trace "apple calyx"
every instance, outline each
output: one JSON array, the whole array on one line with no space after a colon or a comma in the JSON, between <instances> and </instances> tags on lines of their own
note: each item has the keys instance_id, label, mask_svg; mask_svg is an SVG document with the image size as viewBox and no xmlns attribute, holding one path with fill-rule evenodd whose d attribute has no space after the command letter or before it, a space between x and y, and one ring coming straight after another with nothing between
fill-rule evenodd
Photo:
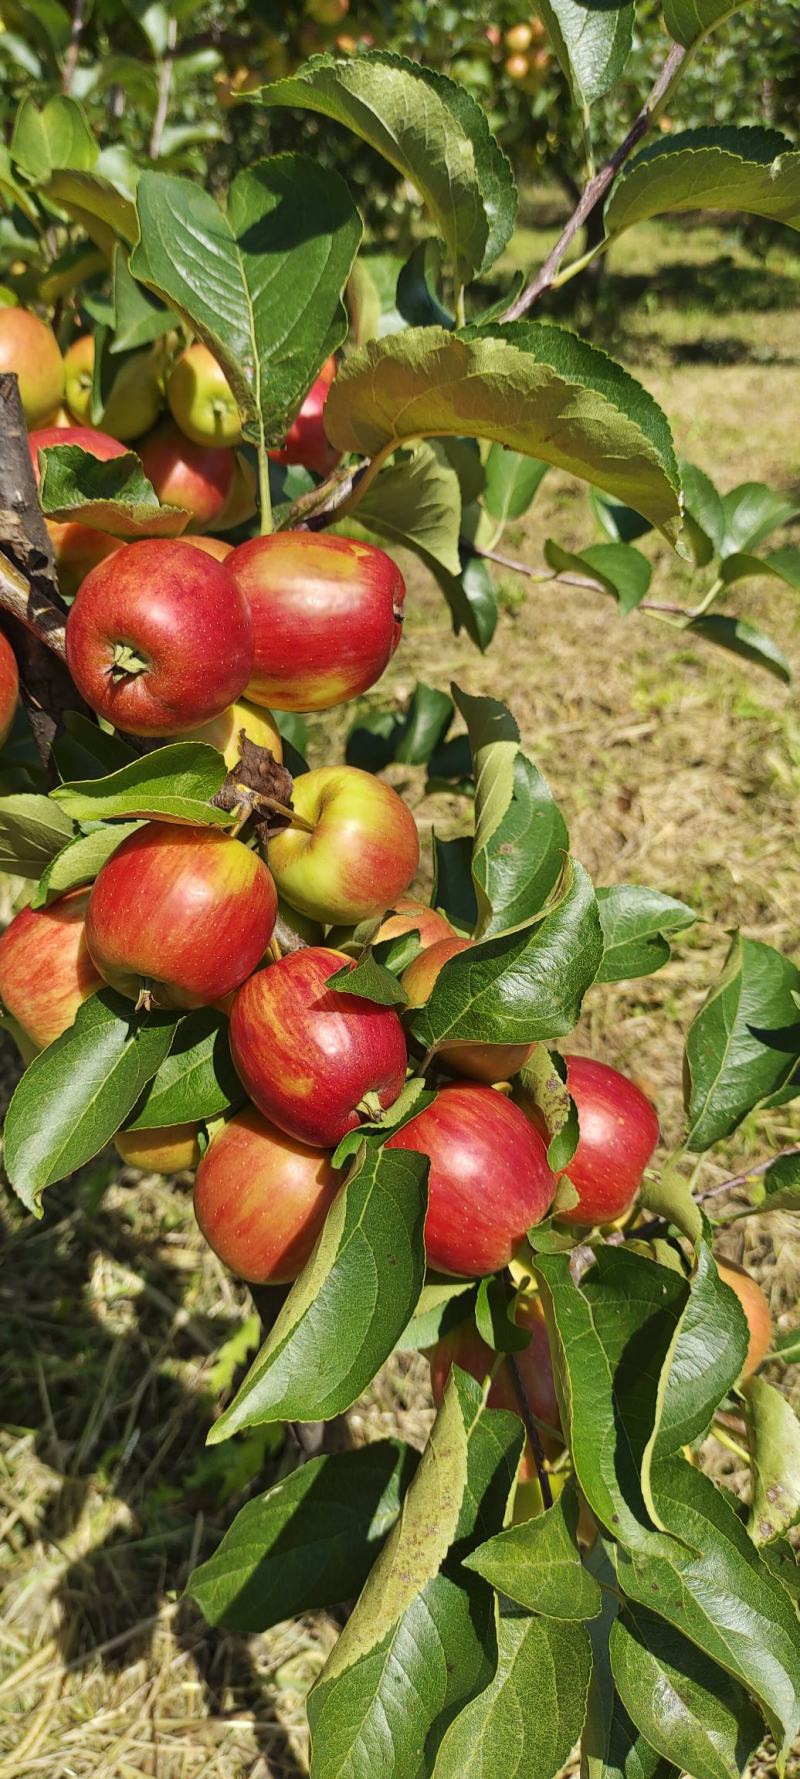
<instances>
[{"instance_id":1,"label":"apple calyx","mask_svg":"<svg viewBox=\"0 0 800 1779\"><path fill-rule=\"evenodd\" d=\"M132 646L118 641L114 646L113 661L107 670L111 678L115 681L135 677L150 670L151 663L138 654Z\"/></svg>"}]
</instances>

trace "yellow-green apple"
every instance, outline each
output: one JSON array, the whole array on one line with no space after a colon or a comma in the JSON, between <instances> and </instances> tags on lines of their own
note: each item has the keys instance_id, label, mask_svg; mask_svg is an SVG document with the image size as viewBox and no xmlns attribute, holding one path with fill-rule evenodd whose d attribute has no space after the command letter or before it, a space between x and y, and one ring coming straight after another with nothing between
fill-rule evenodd
<instances>
[{"instance_id":1,"label":"yellow-green apple","mask_svg":"<svg viewBox=\"0 0 800 1779\"><path fill-rule=\"evenodd\" d=\"M504 41L508 50L513 53L524 54L530 47L533 35L531 24L526 21L512 26L504 33Z\"/></svg>"},{"instance_id":2,"label":"yellow-green apple","mask_svg":"<svg viewBox=\"0 0 800 1779\"><path fill-rule=\"evenodd\" d=\"M145 1006L191 1008L215 1003L240 985L262 960L274 926L278 898L269 872L254 851L218 829L151 821L124 840L102 868L91 891L86 918L86 936L92 958L101 975L114 989Z\"/></svg>"},{"instance_id":3,"label":"yellow-green apple","mask_svg":"<svg viewBox=\"0 0 800 1779\"><path fill-rule=\"evenodd\" d=\"M252 539L237 547L227 564L252 611L255 637L254 668L247 695L252 700L286 710L305 711L329 709L363 693L383 674L401 636L405 585L398 568L386 553L372 545L336 536L289 530Z\"/></svg>"},{"instance_id":4,"label":"yellow-green apple","mask_svg":"<svg viewBox=\"0 0 800 1779\"><path fill-rule=\"evenodd\" d=\"M564 1171L578 1195L578 1203L571 1208L557 1212L560 1220L580 1227L611 1223L629 1211L659 1138L658 1118L654 1107L633 1081L609 1066L586 1057L566 1056L567 1084L578 1111L579 1141L573 1158ZM514 1096L536 1128L546 1135L546 1125L540 1110L521 1089Z\"/></svg>"},{"instance_id":5,"label":"yellow-green apple","mask_svg":"<svg viewBox=\"0 0 800 1779\"><path fill-rule=\"evenodd\" d=\"M61 591L71 596L91 569L120 548L120 540L95 528L75 522L46 521L53 549ZM52 446L75 445L103 462L124 454L126 446L99 429L66 425L59 422L49 427L39 429L29 434L29 448L37 484L40 479L39 451Z\"/></svg>"},{"instance_id":6,"label":"yellow-green apple","mask_svg":"<svg viewBox=\"0 0 800 1779\"><path fill-rule=\"evenodd\" d=\"M0 747L4 744L12 727L19 698L19 675L15 656L7 637L0 631Z\"/></svg>"},{"instance_id":7,"label":"yellow-green apple","mask_svg":"<svg viewBox=\"0 0 800 1779\"><path fill-rule=\"evenodd\" d=\"M293 1138L316 1147L331 1148L364 1117L377 1117L394 1102L403 1087L406 1069L406 1044L399 1018L394 1010L327 987L328 978L353 961L325 947L311 947L288 955L249 978L234 1000L229 1029L233 1060L247 1092L264 1116Z\"/></svg>"},{"instance_id":8,"label":"yellow-green apple","mask_svg":"<svg viewBox=\"0 0 800 1779\"><path fill-rule=\"evenodd\" d=\"M188 733L185 738L208 743L222 753L229 768L233 768L241 758L240 733L243 729L246 737L255 744L270 750L277 761L282 761L282 738L272 715L266 708L251 705L245 700L238 700L216 717Z\"/></svg>"},{"instance_id":9,"label":"yellow-green apple","mask_svg":"<svg viewBox=\"0 0 800 1779\"><path fill-rule=\"evenodd\" d=\"M39 909L24 908L11 922L0 939L0 1002L36 1048L46 1047L72 1025L80 1005L104 984L89 953L85 932L85 920L90 890L78 889Z\"/></svg>"},{"instance_id":10,"label":"yellow-green apple","mask_svg":"<svg viewBox=\"0 0 800 1779\"><path fill-rule=\"evenodd\" d=\"M529 1408L535 1417L547 1425L539 1431L544 1454L551 1459L563 1448L563 1441L558 1435L561 1424L548 1337L540 1299L535 1297L517 1303L515 1318L517 1325L530 1330L530 1343L514 1355ZM498 1355L482 1338L471 1318L447 1332L428 1353L434 1402L439 1407L452 1365L456 1364L483 1383L498 1361ZM500 1363L490 1388L487 1401L490 1408L503 1409L520 1414L520 1400L510 1364L507 1360ZM537 1472L531 1446L527 1441L519 1472L520 1480L527 1480Z\"/></svg>"},{"instance_id":11,"label":"yellow-green apple","mask_svg":"<svg viewBox=\"0 0 800 1779\"><path fill-rule=\"evenodd\" d=\"M194 1190L194 1209L200 1229L217 1256L234 1274L252 1283L277 1284L293 1281L307 1262L342 1178L332 1167L327 1153L288 1136L251 1107L233 1116L212 1140L197 1171Z\"/></svg>"},{"instance_id":12,"label":"yellow-green apple","mask_svg":"<svg viewBox=\"0 0 800 1779\"><path fill-rule=\"evenodd\" d=\"M292 906L326 924L349 924L381 914L409 885L419 863L419 838L412 813L393 789L369 773L345 765L317 768L294 779L293 802L295 811L313 830L291 827L278 833L270 844L270 864L279 891Z\"/></svg>"},{"instance_id":13,"label":"yellow-green apple","mask_svg":"<svg viewBox=\"0 0 800 1779\"><path fill-rule=\"evenodd\" d=\"M416 932L419 938L420 950L424 951L438 942L454 937L454 929L443 914L413 897L401 896L396 900L393 911L382 923L375 937L375 944Z\"/></svg>"},{"instance_id":14,"label":"yellow-green apple","mask_svg":"<svg viewBox=\"0 0 800 1779\"><path fill-rule=\"evenodd\" d=\"M748 1351L741 1375L742 1379L748 1378L759 1368L772 1345L773 1333L770 1309L766 1296L759 1284L745 1269L730 1261L717 1259L717 1267L721 1279L737 1296L748 1323L749 1339Z\"/></svg>"},{"instance_id":15,"label":"yellow-green apple","mask_svg":"<svg viewBox=\"0 0 800 1779\"><path fill-rule=\"evenodd\" d=\"M325 27L332 27L342 22L349 12L350 0L306 0L306 10L308 17L316 23Z\"/></svg>"},{"instance_id":16,"label":"yellow-green apple","mask_svg":"<svg viewBox=\"0 0 800 1779\"><path fill-rule=\"evenodd\" d=\"M162 503L183 508L191 514L190 525L193 530L202 531L219 524L234 490L237 463L236 455L231 448L217 445L197 445L184 436L170 419L164 422L140 444L139 453L145 473Z\"/></svg>"},{"instance_id":17,"label":"yellow-green apple","mask_svg":"<svg viewBox=\"0 0 800 1779\"><path fill-rule=\"evenodd\" d=\"M323 476L329 474L338 461L340 454L328 439L323 422L323 412L329 389L336 373L336 360L331 356L309 390L296 417L288 429L283 446L268 453L274 461L290 464L298 464Z\"/></svg>"},{"instance_id":18,"label":"yellow-green apple","mask_svg":"<svg viewBox=\"0 0 800 1779\"><path fill-rule=\"evenodd\" d=\"M454 1072L490 1084L505 1081L518 1072L528 1059L534 1046L530 1044L461 1043L444 1044L437 1052L437 1059ZM418 953L403 972L402 983L408 995L410 1007L420 1007L428 1000L441 970L450 959L473 948L473 941L453 935L438 941Z\"/></svg>"},{"instance_id":19,"label":"yellow-green apple","mask_svg":"<svg viewBox=\"0 0 800 1779\"><path fill-rule=\"evenodd\" d=\"M158 359L152 349L135 353L122 361L109 392L102 416L103 427L121 441L132 441L154 427L163 406L161 373ZM72 342L64 358L66 403L77 424L90 425L95 355L95 341L93 335L82 335Z\"/></svg>"},{"instance_id":20,"label":"yellow-green apple","mask_svg":"<svg viewBox=\"0 0 800 1779\"><path fill-rule=\"evenodd\" d=\"M52 329L32 312L20 307L5 307L0 310L0 373L16 373L27 427L39 427L49 423L59 409L64 391L64 362Z\"/></svg>"},{"instance_id":21,"label":"yellow-green apple","mask_svg":"<svg viewBox=\"0 0 800 1779\"><path fill-rule=\"evenodd\" d=\"M200 1162L201 1153L196 1122L149 1129L120 1130L114 1140L119 1155L126 1164L144 1172L167 1175L192 1169Z\"/></svg>"},{"instance_id":22,"label":"yellow-green apple","mask_svg":"<svg viewBox=\"0 0 800 1779\"><path fill-rule=\"evenodd\" d=\"M428 1264L436 1270L454 1275L480 1277L506 1266L524 1240L527 1230L541 1221L549 1209L555 1190L555 1179L548 1166L545 1143L527 1119L504 1095L480 1084L445 1085L434 1101L387 1140L387 1148L411 1149L428 1156L430 1163L425 1241Z\"/></svg>"},{"instance_id":23,"label":"yellow-green apple","mask_svg":"<svg viewBox=\"0 0 800 1779\"><path fill-rule=\"evenodd\" d=\"M183 433L192 441L201 445L214 444L231 446L240 443L242 435L240 410L229 384L218 362L206 346L198 340L183 351L173 364L167 382L167 399L173 418Z\"/></svg>"},{"instance_id":24,"label":"yellow-green apple","mask_svg":"<svg viewBox=\"0 0 800 1779\"><path fill-rule=\"evenodd\" d=\"M74 682L88 704L116 727L134 734L159 737L183 734L220 715L242 692L249 678L253 655L253 633L249 607L222 562L173 540L151 539L129 544L95 567L83 581L68 614L66 630L67 663Z\"/></svg>"}]
</instances>

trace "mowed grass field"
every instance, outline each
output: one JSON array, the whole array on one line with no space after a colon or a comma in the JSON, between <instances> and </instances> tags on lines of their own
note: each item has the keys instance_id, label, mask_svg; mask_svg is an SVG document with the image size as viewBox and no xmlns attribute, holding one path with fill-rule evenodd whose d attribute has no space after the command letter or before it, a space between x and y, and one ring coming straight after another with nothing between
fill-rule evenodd
<instances>
[{"instance_id":1,"label":"mowed grass field","mask_svg":"<svg viewBox=\"0 0 800 1779\"><path fill-rule=\"evenodd\" d=\"M36 1225L5 1203L6 1242L0 1289L2 1444L0 1448L0 1779L39 1773L50 1779L296 1779L307 1769L302 1701L338 1630L325 1614L250 1639L214 1634L180 1593L193 1563L211 1551L241 1501L297 1461L294 1439L255 1434L206 1451L205 1431L255 1337L250 1301L202 1245L193 1222L189 1184L137 1177L108 1154L47 1196L45 1220ZM800 938L797 843L800 737L796 689L699 643L690 647L667 623L640 615L621 621L610 599L503 574L499 631L485 658L451 632L439 592L409 558L408 634L390 673L362 707L377 709L409 696L417 679L503 697L516 712L524 742L561 798L577 852L599 882L638 880L689 900L700 918L660 975L590 992L574 1043L633 1074L658 1103L667 1145L680 1131L682 1035L723 962L731 927L792 951ZM726 489L746 479L764 480L800 501L800 264L794 236L776 236L764 256L736 232L686 218L680 226L649 225L620 242L594 313L583 304L572 323L624 358L673 418L678 448ZM758 1273L783 1327L797 1316L800 1246L791 1218L741 1222L718 1245ZM421 1444L431 1418L425 1361L393 1360L351 1417L356 1440L393 1430ZM503 548L539 569L548 535L573 548L597 540L583 489L555 472L546 478L531 513L504 538ZM729 605L777 638L800 674L798 597L766 580L737 589ZM702 1176L706 1185L799 1136L792 1111L752 1118ZM416 808L427 860L430 825L449 835L469 826L469 804L449 795L426 796L422 770L393 768L389 776ZM681 605L694 596L687 570L666 547L644 540L658 567L652 597ZM538 259L553 234L532 219L520 238L520 260ZM709 1461L736 1484L737 1457L716 1446ZM327 758L321 724L311 731L312 764Z\"/></svg>"}]
</instances>

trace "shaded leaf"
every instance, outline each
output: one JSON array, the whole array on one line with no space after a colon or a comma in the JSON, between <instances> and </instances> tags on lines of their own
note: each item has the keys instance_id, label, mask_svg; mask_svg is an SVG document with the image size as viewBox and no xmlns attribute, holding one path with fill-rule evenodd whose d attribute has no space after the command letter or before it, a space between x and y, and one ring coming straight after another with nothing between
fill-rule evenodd
<instances>
[{"instance_id":1,"label":"shaded leaf","mask_svg":"<svg viewBox=\"0 0 800 1779\"><path fill-rule=\"evenodd\" d=\"M683 931L697 918L693 910L681 901L640 885L620 885L596 888L604 944L603 957L596 978L597 983L631 979L651 974L663 967L671 958L671 946L666 934Z\"/></svg>"},{"instance_id":2,"label":"shaded leaf","mask_svg":"<svg viewBox=\"0 0 800 1779\"><path fill-rule=\"evenodd\" d=\"M653 1748L698 1779L737 1779L763 1736L763 1724L744 1690L673 1628L643 1608L628 1608L616 1620L609 1635L613 1677L625 1708Z\"/></svg>"},{"instance_id":3,"label":"shaded leaf","mask_svg":"<svg viewBox=\"0 0 800 1779\"><path fill-rule=\"evenodd\" d=\"M24 792L0 798L0 869L18 876L37 878L73 835L73 821L50 797Z\"/></svg>"},{"instance_id":4,"label":"shaded leaf","mask_svg":"<svg viewBox=\"0 0 800 1779\"><path fill-rule=\"evenodd\" d=\"M617 599L620 611L625 615L634 610L647 593L652 576L652 568L647 558L631 544L620 542L591 545L579 553L566 550L552 539L546 539L544 550L546 559L559 575L575 574L587 578L599 590L608 592Z\"/></svg>"},{"instance_id":5,"label":"shaded leaf","mask_svg":"<svg viewBox=\"0 0 800 1779\"><path fill-rule=\"evenodd\" d=\"M210 799L217 794L226 776L225 762L217 750L203 743L184 741L160 747L102 779L91 779L61 785L51 795L62 811L77 821L104 820L128 816L150 817L173 822L223 826L230 823L232 815L212 805Z\"/></svg>"},{"instance_id":6,"label":"shaded leaf","mask_svg":"<svg viewBox=\"0 0 800 1779\"><path fill-rule=\"evenodd\" d=\"M569 84L574 103L579 107L585 107L609 90L623 70L632 46L634 8L633 4L594 7L577 0L540 0L540 15L547 28L558 62Z\"/></svg>"},{"instance_id":7,"label":"shaded leaf","mask_svg":"<svg viewBox=\"0 0 800 1779\"><path fill-rule=\"evenodd\" d=\"M423 1286L414 1315L396 1343L396 1351L419 1351L435 1345L438 1339L451 1328L460 1325L471 1313L476 1293L474 1281L449 1280L430 1281Z\"/></svg>"},{"instance_id":8,"label":"shaded leaf","mask_svg":"<svg viewBox=\"0 0 800 1779\"><path fill-rule=\"evenodd\" d=\"M720 614L708 613L692 620L685 627L686 633L692 633L763 668L784 682L789 682L792 676L789 663L777 644L746 620Z\"/></svg>"},{"instance_id":9,"label":"shaded leaf","mask_svg":"<svg viewBox=\"0 0 800 1779\"><path fill-rule=\"evenodd\" d=\"M69 168L88 170L95 164L99 151L81 105L65 94L52 95L40 109L31 96L24 97L16 116L11 143L11 157L32 182L38 185L45 184L56 169Z\"/></svg>"},{"instance_id":10,"label":"shaded leaf","mask_svg":"<svg viewBox=\"0 0 800 1779\"><path fill-rule=\"evenodd\" d=\"M410 326L436 325L452 329L455 325L454 318L443 305L438 294L442 261L441 244L434 238L427 238L415 247L398 275L396 299L398 312Z\"/></svg>"},{"instance_id":11,"label":"shaded leaf","mask_svg":"<svg viewBox=\"0 0 800 1779\"><path fill-rule=\"evenodd\" d=\"M487 453L485 464L485 488L484 501L487 512L501 524L518 519L527 512L549 467L546 463L507 449L494 442Z\"/></svg>"},{"instance_id":12,"label":"shaded leaf","mask_svg":"<svg viewBox=\"0 0 800 1779\"><path fill-rule=\"evenodd\" d=\"M462 933L472 934L477 920L477 906L471 869L472 839L466 836L458 836L449 840L442 839L433 832L434 880L431 901L433 907L444 913L454 926Z\"/></svg>"},{"instance_id":13,"label":"shaded leaf","mask_svg":"<svg viewBox=\"0 0 800 1779\"><path fill-rule=\"evenodd\" d=\"M477 1571L500 1592L528 1610L556 1619L581 1620L592 1618L600 1613L602 1602L601 1588L583 1563L577 1537L579 1503L573 1479L569 1480L553 1505L544 1512L502 1531L464 1560L466 1566Z\"/></svg>"},{"instance_id":14,"label":"shaded leaf","mask_svg":"<svg viewBox=\"0 0 800 1779\"><path fill-rule=\"evenodd\" d=\"M479 912L477 932L483 938L498 935L527 923L541 911L562 873L569 844L567 828L553 794L538 768L520 752L517 726L504 707L493 700L472 697L454 685L452 693L468 727L476 789L475 830L472 858L472 871ZM505 713L497 723L493 718L499 712Z\"/></svg>"},{"instance_id":15,"label":"shaded leaf","mask_svg":"<svg viewBox=\"0 0 800 1779\"><path fill-rule=\"evenodd\" d=\"M228 1020L213 1008L201 1008L180 1020L170 1051L151 1080L131 1119L126 1124L126 1129L150 1129L176 1124L204 1122L244 1103L245 1094L232 1063L228 1041Z\"/></svg>"},{"instance_id":16,"label":"shaded leaf","mask_svg":"<svg viewBox=\"0 0 800 1779\"><path fill-rule=\"evenodd\" d=\"M780 132L759 126L743 127L727 126L681 131L642 150L624 169L616 181L605 206L606 234L616 236L635 223L657 215L698 209L748 212L800 229L800 155Z\"/></svg>"},{"instance_id":17,"label":"shaded leaf","mask_svg":"<svg viewBox=\"0 0 800 1779\"><path fill-rule=\"evenodd\" d=\"M183 508L161 504L136 455L132 450L103 462L75 444L49 446L39 451L41 474L39 493L41 507L46 517L60 522L75 521L121 538L154 537L174 537L183 532L191 515Z\"/></svg>"},{"instance_id":18,"label":"shaded leaf","mask_svg":"<svg viewBox=\"0 0 800 1779\"><path fill-rule=\"evenodd\" d=\"M351 535L359 535L363 532L385 544L403 545L419 551L433 568L434 563L451 576L460 573L459 543L461 499L458 477L438 443L419 443L412 450L400 452L382 471L362 499L352 520L343 520L334 530Z\"/></svg>"},{"instance_id":19,"label":"shaded leaf","mask_svg":"<svg viewBox=\"0 0 800 1779\"><path fill-rule=\"evenodd\" d=\"M428 563L450 609L454 634L458 636L463 629L474 644L483 652L489 647L494 635L498 618L498 607L491 571L487 561L462 546L460 573L453 575L442 570L434 559Z\"/></svg>"},{"instance_id":20,"label":"shaded leaf","mask_svg":"<svg viewBox=\"0 0 800 1779\"><path fill-rule=\"evenodd\" d=\"M135 822L97 827L87 834L76 836L52 859L43 872L31 903L32 908L44 907L48 900L80 885L92 882L109 857L126 838L138 829L141 824Z\"/></svg>"},{"instance_id":21,"label":"shaded leaf","mask_svg":"<svg viewBox=\"0 0 800 1779\"><path fill-rule=\"evenodd\" d=\"M790 1403L779 1390L758 1376L753 1376L745 1382L744 1389L752 1470L752 1498L748 1522L749 1531L755 1543L760 1546L780 1538L800 1521L800 1423Z\"/></svg>"},{"instance_id":22,"label":"shaded leaf","mask_svg":"<svg viewBox=\"0 0 800 1779\"><path fill-rule=\"evenodd\" d=\"M800 1033L792 990L800 989L800 970L771 946L736 935L721 976L691 1026L686 1039L688 1148L700 1153L736 1129L749 1110L777 1090L791 1077L800 1049Z\"/></svg>"},{"instance_id":23,"label":"shaded leaf","mask_svg":"<svg viewBox=\"0 0 800 1779\"><path fill-rule=\"evenodd\" d=\"M434 1766L434 1779L551 1779L567 1760L583 1726L591 1667L591 1649L585 1627L530 1616L502 1607L497 1631L498 1655L494 1678L481 1694L466 1705L447 1731Z\"/></svg>"}]
</instances>

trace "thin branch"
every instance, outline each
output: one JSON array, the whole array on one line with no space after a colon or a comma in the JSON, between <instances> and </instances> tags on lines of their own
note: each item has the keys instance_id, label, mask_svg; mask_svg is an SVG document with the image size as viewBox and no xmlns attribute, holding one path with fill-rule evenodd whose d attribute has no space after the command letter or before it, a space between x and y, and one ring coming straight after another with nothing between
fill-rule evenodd
<instances>
[{"instance_id":1,"label":"thin branch","mask_svg":"<svg viewBox=\"0 0 800 1779\"><path fill-rule=\"evenodd\" d=\"M733 1189L747 1185L749 1181L766 1173L777 1161L800 1154L800 1145L794 1145L783 1150L761 1163L725 1180L717 1186L709 1188L697 1195L697 1202L703 1202L718 1197Z\"/></svg>"},{"instance_id":2,"label":"thin branch","mask_svg":"<svg viewBox=\"0 0 800 1779\"><path fill-rule=\"evenodd\" d=\"M65 52L62 75L62 93L69 95L77 64L85 21L85 9L84 0L74 0L69 44Z\"/></svg>"},{"instance_id":3,"label":"thin branch","mask_svg":"<svg viewBox=\"0 0 800 1779\"><path fill-rule=\"evenodd\" d=\"M174 65L174 58L177 41L177 21L174 16L169 19L167 42L167 52L162 60L159 72L157 104L152 127L149 146L149 155L151 160L157 160L160 155L164 130L166 124L171 93Z\"/></svg>"},{"instance_id":4,"label":"thin branch","mask_svg":"<svg viewBox=\"0 0 800 1779\"><path fill-rule=\"evenodd\" d=\"M532 1414L520 1368L515 1354L509 1352L507 1359L519 1405L520 1412L532 1450L544 1507L552 1507L553 1499L550 1481L545 1465L545 1456L538 1428Z\"/></svg>"},{"instance_id":5,"label":"thin branch","mask_svg":"<svg viewBox=\"0 0 800 1779\"><path fill-rule=\"evenodd\" d=\"M28 631L42 642L63 661L66 657L65 640L65 615L55 607L36 599L31 583L21 575L10 560L0 550L0 607L25 626Z\"/></svg>"},{"instance_id":6,"label":"thin branch","mask_svg":"<svg viewBox=\"0 0 800 1779\"><path fill-rule=\"evenodd\" d=\"M510 557L499 551L482 547L463 538L459 541L461 549L468 555L481 557L513 572L518 573L540 584L554 582L559 585L573 586L592 591L606 593L607 589L599 582L590 577L562 572L543 572L518 559ZM693 615L683 607L673 603L642 600L636 609L673 614L688 620Z\"/></svg>"},{"instance_id":7,"label":"thin branch","mask_svg":"<svg viewBox=\"0 0 800 1779\"><path fill-rule=\"evenodd\" d=\"M320 526L332 522L336 515L336 508L351 496L355 483L366 468L366 463L355 466L339 465L325 480L294 501L281 522L280 529L295 529L304 524L313 525L316 519Z\"/></svg>"}]
</instances>

